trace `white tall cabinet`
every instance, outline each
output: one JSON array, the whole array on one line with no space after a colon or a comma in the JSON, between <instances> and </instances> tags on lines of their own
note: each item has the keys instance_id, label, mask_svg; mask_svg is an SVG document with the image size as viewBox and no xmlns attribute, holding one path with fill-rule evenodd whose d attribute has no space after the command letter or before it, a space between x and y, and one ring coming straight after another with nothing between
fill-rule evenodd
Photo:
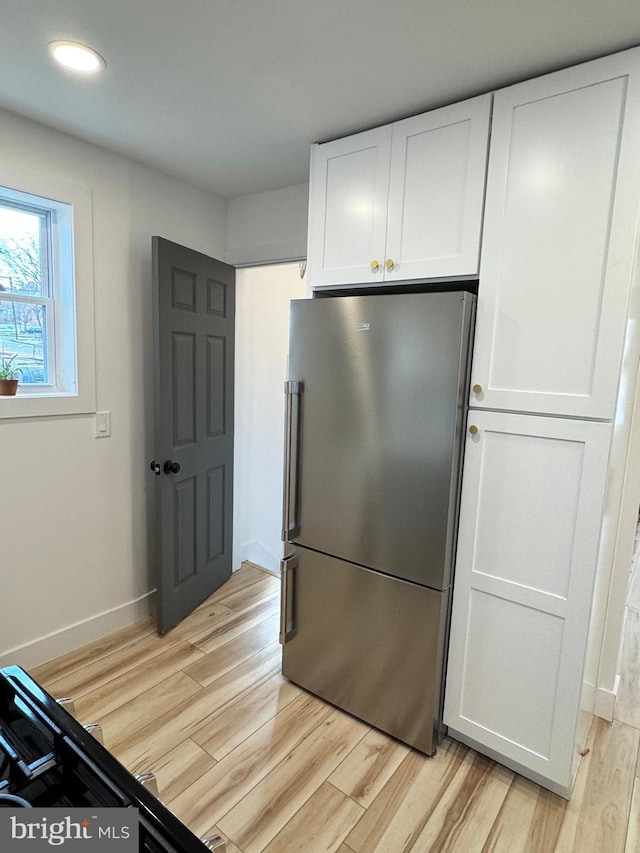
<instances>
[{"instance_id":1,"label":"white tall cabinet","mask_svg":"<svg viewBox=\"0 0 640 853\"><path fill-rule=\"evenodd\" d=\"M640 196L640 52L633 50L510 87L495 95L482 251L469 423L464 472L445 713L452 735L474 745L560 793L569 794L576 764L574 747L608 465L608 457L625 336Z\"/></svg>"},{"instance_id":2,"label":"white tall cabinet","mask_svg":"<svg viewBox=\"0 0 640 853\"><path fill-rule=\"evenodd\" d=\"M606 423L473 410L467 439L451 634L445 717L451 734L500 759L515 762L512 766L560 793L568 793L573 769L575 732L606 477L611 426Z\"/></svg>"},{"instance_id":3,"label":"white tall cabinet","mask_svg":"<svg viewBox=\"0 0 640 853\"><path fill-rule=\"evenodd\" d=\"M640 206L640 47L503 89L494 94L485 202L485 167L492 98L491 94L313 148L310 188L309 277L312 288L479 276L476 327L463 481L444 718L451 734L563 795L569 793L577 763L575 743L612 436L622 405L618 391L626 338Z\"/></svg>"},{"instance_id":4,"label":"white tall cabinet","mask_svg":"<svg viewBox=\"0 0 640 853\"><path fill-rule=\"evenodd\" d=\"M478 268L491 102L490 94L335 141L312 147L310 187L308 271L310 286L392 282L406 279L477 276Z\"/></svg>"}]
</instances>

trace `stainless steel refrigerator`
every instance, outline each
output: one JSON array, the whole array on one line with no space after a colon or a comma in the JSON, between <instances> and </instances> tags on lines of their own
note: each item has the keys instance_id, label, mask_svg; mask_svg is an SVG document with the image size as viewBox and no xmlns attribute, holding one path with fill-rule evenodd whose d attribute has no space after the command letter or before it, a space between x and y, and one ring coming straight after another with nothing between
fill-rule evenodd
<instances>
[{"instance_id":1,"label":"stainless steel refrigerator","mask_svg":"<svg viewBox=\"0 0 640 853\"><path fill-rule=\"evenodd\" d=\"M441 711L458 509L475 295L460 290L448 292L338 296L291 302L289 377L286 387L285 483L282 538L287 542L283 561L280 640L283 645L282 673L290 680L374 726L431 755L442 733Z\"/></svg>"}]
</instances>

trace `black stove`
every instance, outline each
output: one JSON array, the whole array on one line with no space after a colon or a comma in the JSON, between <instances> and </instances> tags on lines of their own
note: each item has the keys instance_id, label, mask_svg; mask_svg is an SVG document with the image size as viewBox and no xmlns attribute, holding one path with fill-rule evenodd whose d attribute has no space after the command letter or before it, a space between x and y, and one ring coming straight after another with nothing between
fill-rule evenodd
<instances>
[{"instance_id":1,"label":"black stove","mask_svg":"<svg viewBox=\"0 0 640 853\"><path fill-rule=\"evenodd\" d=\"M80 724L33 679L20 666L11 666L0 669L0 807L118 807L136 807L139 811L139 852L146 853L202 853L213 846L202 842L132 775Z\"/></svg>"}]
</instances>

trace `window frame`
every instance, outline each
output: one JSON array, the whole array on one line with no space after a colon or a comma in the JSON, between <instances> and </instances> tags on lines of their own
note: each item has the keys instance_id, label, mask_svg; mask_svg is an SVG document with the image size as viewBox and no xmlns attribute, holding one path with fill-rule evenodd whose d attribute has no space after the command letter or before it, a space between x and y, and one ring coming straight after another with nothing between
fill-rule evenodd
<instances>
[{"instance_id":1,"label":"window frame","mask_svg":"<svg viewBox=\"0 0 640 853\"><path fill-rule=\"evenodd\" d=\"M57 243L66 241L72 244L71 214L68 206L5 187L0 186L0 207L27 213L38 217L41 260L41 295L35 295L3 290L0 294L0 302L31 304L43 306L46 318L45 356L47 368L47 381L42 383L21 383L21 393L41 395L48 392L68 391L57 367L66 360L59 357L58 351L64 344L56 330L64 325L63 318L59 316L65 309L59 290L69 288L73 293L74 283L73 271L66 270L66 279L57 258L59 253ZM74 363L72 388L75 384L75 367Z\"/></svg>"},{"instance_id":2,"label":"window frame","mask_svg":"<svg viewBox=\"0 0 640 853\"><path fill-rule=\"evenodd\" d=\"M93 273L92 218L92 195L90 189L58 178L29 170L0 164L0 197L25 208L30 205L42 211L51 211L50 230L51 245L47 248L48 261L51 265L50 280L54 288L52 317L57 380L44 385L22 385L15 397L0 397L0 419L92 413L96 411L94 288Z\"/></svg>"}]
</instances>

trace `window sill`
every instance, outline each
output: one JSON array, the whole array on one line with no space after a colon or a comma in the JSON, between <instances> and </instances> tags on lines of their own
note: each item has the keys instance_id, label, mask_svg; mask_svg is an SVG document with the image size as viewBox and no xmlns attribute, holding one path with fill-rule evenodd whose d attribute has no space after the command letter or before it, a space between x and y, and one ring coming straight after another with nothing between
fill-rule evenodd
<instances>
[{"instance_id":1,"label":"window sill","mask_svg":"<svg viewBox=\"0 0 640 853\"><path fill-rule=\"evenodd\" d=\"M69 393L31 394L20 395L19 391L15 397L0 396L0 419L12 419L95 413L96 409L95 398L93 394L78 395Z\"/></svg>"}]
</instances>

